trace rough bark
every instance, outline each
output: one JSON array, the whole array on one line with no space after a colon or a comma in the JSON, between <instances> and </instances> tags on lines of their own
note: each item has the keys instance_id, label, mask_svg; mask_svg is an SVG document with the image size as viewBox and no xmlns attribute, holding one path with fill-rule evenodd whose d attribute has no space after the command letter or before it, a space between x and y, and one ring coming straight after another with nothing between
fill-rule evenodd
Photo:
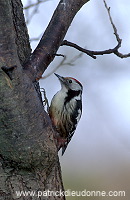
<instances>
[{"instance_id":1,"label":"rough bark","mask_svg":"<svg viewBox=\"0 0 130 200\"><path fill-rule=\"evenodd\" d=\"M44 72L48 65L53 60L52 58L60 45L71 22L74 16L79 9L86 1L81 1L82 5L81 5L79 0L75 1L79 3L75 5L79 6L79 8L75 9L73 17L65 19L64 20L69 20L68 24L64 22L59 31L53 17L44 35L40 44L42 49L39 59L42 57L42 59L38 65L36 75L29 70L36 67L29 62L31 52L27 30L22 10L22 5L20 0L1 0L0 3L0 98L0 174L0 199L4 200L8 199L13 200L18 198L16 191L42 191L46 190L55 191L63 191L63 187L61 175L61 171L57 151L53 137L54 131L52 127L50 119L48 115L44 110L39 91L38 84L35 80L38 74ZM49 197L40 197L39 199L65 199L64 196L55 197L54 195ZM52 28L57 27L57 35L59 39L53 38ZM19 198L20 200L27 199L37 199L37 198L37 192L34 197L32 196L25 197L23 196ZM57 8L56 14L60 19L62 6ZM23 63L29 63L23 70ZM38 60L39 53L33 56ZM62 20L58 22L59 24L65 21ZM48 31L50 32L47 38L47 31ZM46 64L41 68L42 63ZM33 74L34 78L30 79ZM48 51L44 51L47 47ZM75 2L70 0L70 2Z\"/></svg>"}]
</instances>

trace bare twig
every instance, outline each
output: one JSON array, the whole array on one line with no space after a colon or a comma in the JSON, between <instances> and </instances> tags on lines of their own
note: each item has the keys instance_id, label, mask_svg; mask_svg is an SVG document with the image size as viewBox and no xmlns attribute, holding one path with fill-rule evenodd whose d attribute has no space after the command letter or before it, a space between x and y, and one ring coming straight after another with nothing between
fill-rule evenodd
<instances>
[{"instance_id":1,"label":"bare twig","mask_svg":"<svg viewBox=\"0 0 130 200\"><path fill-rule=\"evenodd\" d=\"M114 54L121 58L126 58L130 57L130 53L126 54L124 54L120 53L118 50L114 52Z\"/></svg>"},{"instance_id":2,"label":"bare twig","mask_svg":"<svg viewBox=\"0 0 130 200\"><path fill-rule=\"evenodd\" d=\"M30 42L35 41L39 41L42 35L41 33L38 37L32 38L31 37Z\"/></svg>"},{"instance_id":3,"label":"bare twig","mask_svg":"<svg viewBox=\"0 0 130 200\"><path fill-rule=\"evenodd\" d=\"M58 56L65 57L65 55L61 54L54 54L54 56Z\"/></svg>"},{"instance_id":4,"label":"bare twig","mask_svg":"<svg viewBox=\"0 0 130 200\"><path fill-rule=\"evenodd\" d=\"M120 43L122 42L122 39L120 39L119 34L117 32L116 26L114 25L110 12L110 7L108 7L106 2L107 1L103 0L105 7L108 13L109 18L114 31L114 33L119 44Z\"/></svg>"},{"instance_id":5,"label":"bare twig","mask_svg":"<svg viewBox=\"0 0 130 200\"><path fill-rule=\"evenodd\" d=\"M28 5L23 8L25 10L29 9L30 8L34 7L46 1L47 0L39 0L35 3L33 3Z\"/></svg>"},{"instance_id":6,"label":"bare twig","mask_svg":"<svg viewBox=\"0 0 130 200\"><path fill-rule=\"evenodd\" d=\"M61 45L62 47L64 45L76 48L78 50L85 53L95 59L96 59L96 55L95 57L93 54L92 55L90 51L81 47L74 43L70 42L66 40L64 40Z\"/></svg>"},{"instance_id":7,"label":"bare twig","mask_svg":"<svg viewBox=\"0 0 130 200\"><path fill-rule=\"evenodd\" d=\"M49 73L41 78L41 79L45 79L51 75L55 72L56 72L56 71L60 66L64 65L64 61L66 60L66 56L64 56L62 60L59 64L60 65L58 65Z\"/></svg>"},{"instance_id":8,"label":"bare twig","mask_svg":"<svg viewBox=\"0 0 130 200\"><path fill-rule=\"evenodd\" d=\"M85 53L95 59L96 59L96 56L94 55L98 55L109 54L113 53L120 47L120 43L117 43L119 44L115 47L111 49L100 51L94 51L86 49L83 48L74 43L70 42L66 40L64 40L61 45L61 46L65 45L73 47L82 52Z\"/></svg>"},{"instance_id":9,"label":"bare twig","mask_svg":"<svg viewBox=\"0 0 130 200\"><path fill-rule=\"evenodd\" d=\"M64 62L68 59L67 58L65 55L64 57L60 63L49 73L41 78L41 79L45 79L51 75L55 72L56 72L56 70L60 68L60 67L65 65L74 66L74 62L80 58L83 54L83 52L80 53L80 54L72 58L70 61L66 62Z\"/></svg>"},{"instance_id":10,"label":"bare twig","mask_svg":"<svg viewBox=\"0 0 130 200\"><path fill-rule=\"evenodd\" d=\"M83 56L83 52L81 52L81 53L75 56L67 63L65 64L71 65L69 64L74 65L73 63Z\"/></svg>"},{"instance_id":11,"label":"bare twig","mask_svg":"<svg viewBox=\"0 0 130 200\"><path fill-rule=\"evenodd\" d=\"M24 7L26 18L26 22L28 25L34 15L38 12L38 9L41 3L43 3L48 0L37 0L37 2L33 3L29 3L28 5ZM34 9L32 11L30 15L29 13L29 9L32 8Z\"/></svg>"},{"instance_id":12,"label":"bare twig","mask_svg":"<svg viewBox=\"0 0 130 200\"><path fill-rule=\"evenodd\" d=\"M116 39L118 43L117 47L118 45L118 48L113 51L114 54L121 58L126 58L130 57L130 53L126 54L123 54L118 51L118 50L121 46L122 40L119 35L117 31L117 29L113 22L110 12L110 7L108 7L106 2L107 1L103 0L106 10L107 10L111 25L112 25Z\"/></svg>"}]
</instances>

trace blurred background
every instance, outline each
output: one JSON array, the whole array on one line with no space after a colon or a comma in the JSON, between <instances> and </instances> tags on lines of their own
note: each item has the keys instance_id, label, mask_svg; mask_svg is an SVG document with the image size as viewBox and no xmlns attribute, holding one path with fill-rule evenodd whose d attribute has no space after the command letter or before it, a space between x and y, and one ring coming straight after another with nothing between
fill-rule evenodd
<instances>
[{"instance_id":1,"label":"blurred background","mask_svg":"<svg viewBox=\"0 0 130 200\"><path fill-rule=\"evenodd\" d=\"M65 190L76 190L81 191L85 189L89 191L97 190L104 191L126 191L126 197L67 197L67 200L74 199L94 199L98 200L121 199L130 199L130 58L122 59L113 54L109 55L97 56L96 60L80 52L73 48L64 46L59 48L58 53L68 56L63 65L58 68L56 73L63 76L72 76L79 80L83 85L83 114L76 131L63 157L61 157L61 152L59 152ZM117 42L104 5L103 0L98 1L94 0L90 0L78 13L74 19L69 29L65 38L66 39L90 50L103 50L112 48L116 46ZM41 36L45 30L59 1L57 0L46 0L38 6L38 5L25 10L25 15L31 42L32 50L34 50L38 43ZM115 24L121 39L122 39L122 46L119 51L122 53L130 53L130 25L129 21L130 17L130 0L106 0L107 4L111 7L111 15ZM48 77L40 80L40 86L45 88L49 102L49 104L54 94L60 89L60 84L56 76L53 74ZM63 59L62 57L56 57L43 76L47 75L56 68ZM27 6L38 1L35 0L23 0L23 5Z\"/></svg>"}]
</instances>

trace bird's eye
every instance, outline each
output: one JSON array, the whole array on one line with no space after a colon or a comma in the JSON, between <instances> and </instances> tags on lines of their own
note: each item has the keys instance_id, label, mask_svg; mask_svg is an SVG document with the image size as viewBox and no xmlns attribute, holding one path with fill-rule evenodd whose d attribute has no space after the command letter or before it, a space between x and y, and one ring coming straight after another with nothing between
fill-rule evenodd
<instances>
[{"instance_id":1,"label":"bird's eye","mask_svg":"<svg viewBox=\"0 0 130 200\"><path fill-rule=\"evenodd\" d=\"M69 83L72 83L72 80L69 80Z\"/></svg>"}]
</instances>

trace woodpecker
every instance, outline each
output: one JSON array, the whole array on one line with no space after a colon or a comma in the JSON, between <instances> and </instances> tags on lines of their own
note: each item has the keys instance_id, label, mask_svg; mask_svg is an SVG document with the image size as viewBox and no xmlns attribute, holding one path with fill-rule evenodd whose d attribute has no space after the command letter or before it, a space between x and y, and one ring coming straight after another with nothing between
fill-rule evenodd
<instances>
[{"instance_id":1,"label":"woodpecker","mask_svg":"<svg viewBox=\"0 0 130 200\"><path fill-rule=\"evenodd\" d=\"M82 95L83 87L81 83L77 80L75 78L69 77L63 77L55 73L55 74L58 78L61 84L61 90L56 93L52 99L51 104L49 110L49 115L51 119L52 123L56 129L58 135L56 139L57 141L57 147L59 151L61 147L62 149L62 155L63 155L74 133L81 116L82 112Z\"/></svg>"}]
</instances>

